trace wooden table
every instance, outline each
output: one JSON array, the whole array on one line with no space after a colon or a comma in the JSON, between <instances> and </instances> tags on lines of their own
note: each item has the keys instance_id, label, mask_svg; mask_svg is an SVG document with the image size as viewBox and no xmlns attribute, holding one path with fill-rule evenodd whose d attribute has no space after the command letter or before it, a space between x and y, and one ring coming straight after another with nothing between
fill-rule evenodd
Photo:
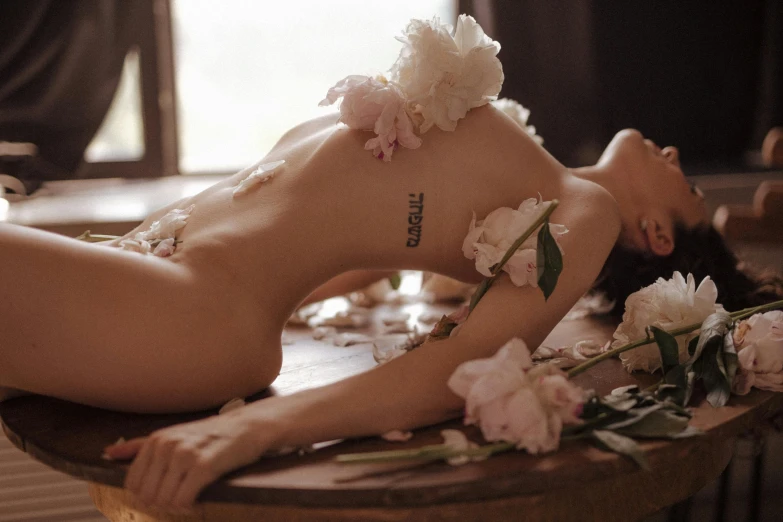
<instances>
[{"instance_id":1,"label":"wooden table","mask_svg":"<svg viewBox=\"0 0 783 522\"><path fill-rule=\"evenodd\" d=\"M40 396L21 397L0 404L4 431L17 446L35 458L59 470L89 481L91 494L98 508L112 521L250 521L437 521L519 520L522 515L529 520L636 520L693 494L719 475L731 457L735 436L781 410L783 395L755 390L745 397L733 397L727 407L714 409L704 403L696 407L692 424L706 431L705 436L677 441L654 441L643 443L652 471L642 471L628 459L601 451L583 442L565 442L557 453L536 457L517 451L456 468L440 462L403 470L386 464L343 465L332 460L339 453L406 448L441 442L440 429L462 427L458 421L418 431L408 443L392 443L376 438L340 442L309 454L267 458L227 476L205 490L193 516L175 516L141 505L121 487L127 465L101 459L102 448L121 437L132 438L165 426L210 415L215 411L181 415L131 415L92 408ZM374 366L369 345L339 348L312 340L308 329L290 330L293 344L285 347L284 369L272 389L259 394L258 399L271 393L286 394L308 387L324 384ZM656 380L650 376L628 375L615 360L603 363L576 379L580 385L603 394L618 386L635 383L645 386ZM599 340L611 337L612 324L583 320L562 323L545 344L555 346L590 337ZM477 429L464 428L470 439L481 441Z\"/></svg>"}]
</instances>

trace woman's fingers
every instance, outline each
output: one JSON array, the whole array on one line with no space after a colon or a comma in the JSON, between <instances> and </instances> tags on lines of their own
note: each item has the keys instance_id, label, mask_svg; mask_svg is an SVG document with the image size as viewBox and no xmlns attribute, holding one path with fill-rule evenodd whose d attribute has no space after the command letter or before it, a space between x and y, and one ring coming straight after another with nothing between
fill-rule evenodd
<instances>
[{"instance_id":1,"label":"woman's fingers","mask_svg":"<svg viewBox=\"0 0 783 522\"><path fill-rule=\"evenodd\" d=\"M144 474L144 478L140 487L137 493L139 497L144 503L149 504L153 503L157 495L159 487L170 470L172 465L172 456L176 449L178 441L154 436L150 440L154 446L154 450L152 453L152 459Z\"/></svg>"},{"instance_id":2,"label":"woman's fingers","mask_svg":"<svg viewBox=\"0 0 783 522\"><path fill-rule=\"evenodd\" d=\"M176 448L170 459L170 463L166 472L161 482L152 504L160 506L172 505L176 494L189 471L193 467L196 457L194 450L187 446L181 446Z\"/></svg>"},{"instance_id":3,"label":"woman's fingers","mask_svg":"<svg viewBox=\"0 0 783 522\"><path fill-rule=\"evenodd\" d=\"M111 459L118 460L127 460L133 458L137 454L144 444L147 438L145 436L128 441L107 446L104 450L104 455Z\"/></svg>"},{"instance_id":4,"label":"woman's fingers","mask_svg":"<svg viewBox=\"0 0 783 522\"><path fill-rule=\"evenodd\" d=\"M154 446L149 439L146 439L142 447L139 451L126 476L125 483L125 487L134 493L138 493L145 477L146 472L152 460L154 451Z\"/></svg>"}]
</instances>

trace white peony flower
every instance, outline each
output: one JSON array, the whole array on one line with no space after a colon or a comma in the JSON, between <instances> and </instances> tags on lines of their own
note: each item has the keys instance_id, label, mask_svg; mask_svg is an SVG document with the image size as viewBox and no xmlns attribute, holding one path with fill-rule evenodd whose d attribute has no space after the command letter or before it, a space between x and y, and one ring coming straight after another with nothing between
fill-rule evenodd
<instances>
[{"instance_id":1,"label":"white peony flower","mask_svg":"<svg viewBox=\"0 0 783 522\"><path fill-rule=\"evenodd\" d=\"M275 175L279 167L285 163L285 160L279 160L260 165L255 169L236 186L233 191L233 198L247 193L252 188L269 180Z\"/></svg>"},{"instance_id":2,"label":"white peony flower","mask_svg":"<svg viewBox=\"0 0 783 522\"><path fill-rule=\"evenodd\" d=\"M530 354L523 340L515 338L502 347L493 357L466 362L458 367L448 381L449 388L456 394L465 399L465 424L478 424L486 441L505 441L514 443L518 449L525 449L532 454L550 451L557 449L563 424L578 423L584 400L584 392L568 381L562 371L551 365L543 365L533 368Z\"/></svg>"},{"instance_id":3,"label":"white peony flower","mask_svg":"<svg viewBox=\"0 0 783 522\"><path fill-rule=\"evenodd\" d=\"M475 259L476 269L486 277L492 276L491 268L499 262L513 244L533 223L546 209L550 203L531 198L522 202L517 210L506 207L502 207L492 212L483 220L477 222L474 212L469 228L468 234L463 243L463 253L469 259ZM517 286L528 284L534 287L538 287L537 258L537 234L539 227L517 250L502 268L510 275L513 283ZM555 239L568 232L566 226L549 223L550 231Z\"/></svg>"},{"instance_id":4,"label":"white peony flower","mask_svg":"<svg viewBox=\"0 0 783 522\"><path fill-rule=\"evenodd\" d=\"M716 302L718 289L709 277L705 277L697 288L692 274L688 274L687 279L678 272L674 272L673 277L668 280L661 278L651 285L632 294L627 298L622 322L613 334L612 349L646 337L646 327L655 326L667 331L695 323L701 323L706 317L724 308ZM648 344L620 354L620 358L627 371L642 370L652 373L661 367L660 353L656 344ZM681 364L689 358L687 347L690 340L699 334L699 330L676 337Z\"/></svg>"},{"instance_id":5,"label":"white peony flower","mask_svg":"<svg viewBox=\"0 0 783 522\"><path fill-rule=\"evenodd\" d=\"M783 391L783 311L777 310L751 316L747 321L742 321L735 330L734 337L738 354L741 371L737 376L733 388L734 392L743 395L747 393L752 386L757 388L779 392Z\"/></svg>"},{"instance_id":6,"label":"white peony flower","mask_svg":"<svg viewBox=\"0 0 783 522\"><path fill-rule=\"evenodd\" d=\"M329 89L327 96L319 105L331 105L341 97L343 98L340 107L341 116L339 120L352 128L360 130L373 130L377 136L365 142L365 149L372 151L375 156L389 162L397 145L412 149L418 148L421 144L421 139L414 133L414 126L408 111L408 101L397 83L390 82L383 76L372 77L357 75L353 75L345 78Z\"/></svg>"},{"instance_id":7,"label":"white peony flower","mask_svg":"<svg viewBox=\"0 0 783 522\"><path fill-rule=\"evenodd\" d=\"M516 101L509 98L503 98L491 102L493 106L501 111L513 120L539 145L543 144L544 139L536 134L536 128L531 125L527 125L527 121L530 115L530 110L526 108Z\"/></svg>"},{"instance_id":8,"label":"white peony flower","mask_svg":"<svg viewBox=\"0 0 783 522\"><path fill-rule=\"evenodd\" d=\"M419 130L424 133L435 124L443 130L453 131L458 120L465 117L468 110L485 104L497 97L504 79L501 63L496 56L500 49L500 45L487 36L472 17L460 14L454 36L451 35L451 26L441 23L436 16L431 21L412 20L404 31L404 37L397 39L403 43L403 48L391 71L391 79L400 85L410 101L416 105L416 111L424 117Z\"/></svg>"}]
</instances>

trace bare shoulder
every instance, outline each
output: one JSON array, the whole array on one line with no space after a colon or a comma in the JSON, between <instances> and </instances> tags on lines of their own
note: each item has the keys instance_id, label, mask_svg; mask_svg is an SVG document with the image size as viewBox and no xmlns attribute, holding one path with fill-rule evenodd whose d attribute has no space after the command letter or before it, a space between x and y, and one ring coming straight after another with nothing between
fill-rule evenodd
<instances>
[{"instance_id":1,"label":"bare shoulder","mask_svg":"<svg viewBox=\"0 0 783 522\"><path fill-rule=\"evenodd\" d=\"M564 189L562 205L562 213L567 220L570 228L579 232L570 237L579 236L586 244L603 245L609 248L614 245L620 233L621 223L618 207L614 197L605 189L598 184L576 178L568 180Z\"/></svg>"}]
</instances>

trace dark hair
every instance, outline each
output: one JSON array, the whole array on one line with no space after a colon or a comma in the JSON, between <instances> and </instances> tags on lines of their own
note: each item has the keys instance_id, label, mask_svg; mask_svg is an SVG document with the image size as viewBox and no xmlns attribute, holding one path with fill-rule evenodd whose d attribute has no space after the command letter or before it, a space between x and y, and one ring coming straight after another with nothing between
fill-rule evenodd
<instances>
[{"instance_id":1,"label":"dark hair","mask_svg":"<svg viewBox=\"0 0 783 522\"><path fill-rule=\"evenodd\" d=\"M718 301L730 312L783 298L783 279L773 274L757 274L740 263L719 232L712 226L702 225L690 229L681 224L676 224L674 236L674 250L670 255L663 257L649 253L632 250L616 244L606 261L599 277L594 284L593 291L604 293L608 299L616 301L610 314L616 317L622 317L626 298L632 293L655 282L659 278L670 279L676 270L685 275L692 273L697 284L709 275L718 288Z\"/></svg>"}]
</instances>

